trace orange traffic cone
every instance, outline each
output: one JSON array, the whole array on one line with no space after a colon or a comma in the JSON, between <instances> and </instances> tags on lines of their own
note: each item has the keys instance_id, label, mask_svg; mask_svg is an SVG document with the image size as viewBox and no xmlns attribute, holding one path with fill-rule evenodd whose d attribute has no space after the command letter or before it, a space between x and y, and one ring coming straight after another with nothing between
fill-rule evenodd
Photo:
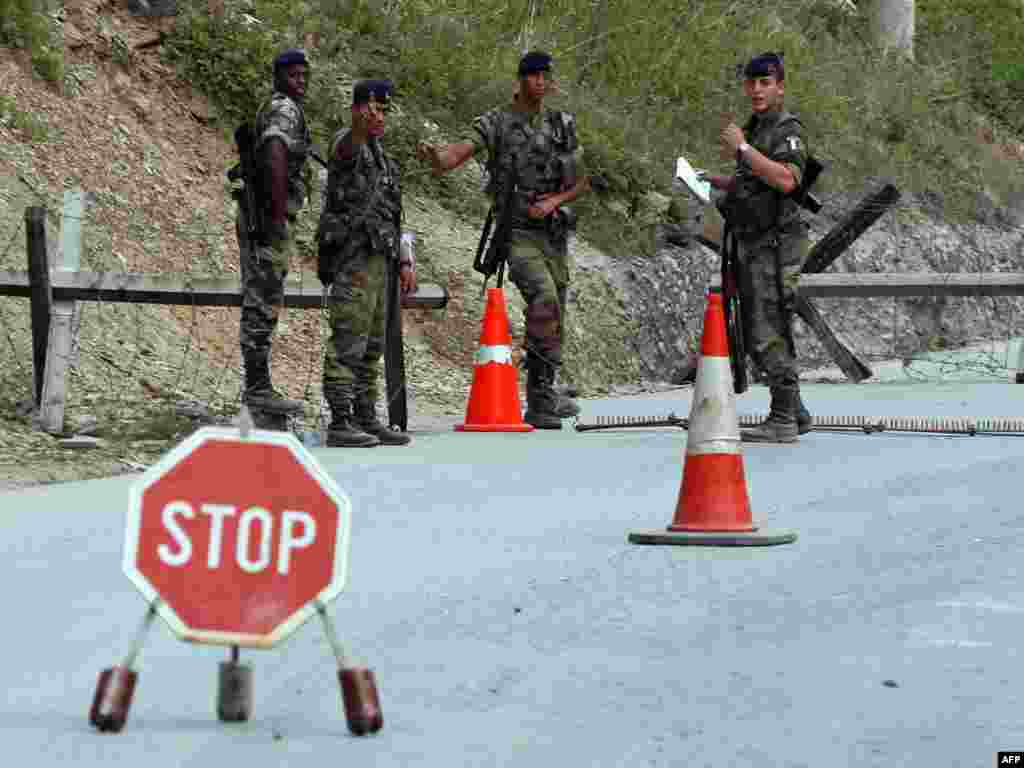
<instances>
[{"instance_id":1,"label":"orange traffic cone","mask_svg":"<svg viewBox=\"0 0 1024 768\"><path fill-rule=\"evenodd\" d=\"M730 362L723 304L720 288L711 287L705 312L701 352L691 408L682 482L673 521L666 531L631 532L628 541L637 544L710 545L725 546L762 546L795 542L795 532L763 533L753 524L746 484Z\"/></svg>"},{"instance_id":2,"label":"orange traffic cone","mask_svg":"<svg viewBox=\"0 0 1024 768\"><path fill-rule=\"evenodd\" d=\"M475 361L474 377L467 409L465 423L455 426L455 431L478 432L528 432L534 429L533 425L524 423L521 416L518 388L517 370L512 361L511 340L503 288L489 288L481 335Z\"/></svg>"}]
</instances>

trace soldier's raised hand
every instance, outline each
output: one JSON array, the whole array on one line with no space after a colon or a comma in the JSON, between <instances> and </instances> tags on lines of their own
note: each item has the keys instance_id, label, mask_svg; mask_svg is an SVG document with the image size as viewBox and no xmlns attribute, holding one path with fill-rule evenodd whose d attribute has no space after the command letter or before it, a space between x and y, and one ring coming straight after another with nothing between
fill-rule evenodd
<instances>
[{"instance_id":1,"label":"soldier's raised hand","mask_svg":"<svg viewBox=\"0 0 1024 768\"><path fill-rule=\"evenodd\" d=\"M730 159L734 158L740 145L745 142L745 136L743 130L735 123L734 116L728 114L724 119L724 123L720 135L723 156Z\"/></svg>"},{"instance_id":2,"label":"soldier's raised hand","mask_svg":"<svg viewBox=\"0 0 1024 768\"><path fill-rule=\"evenodd\" d=\"M435 175L441 175L444 170L442 164L440 155L441 151L437 146L423 142L420 142L417 146L417 156L423 162L430 164Z\"/></svg>"}]
</instances>

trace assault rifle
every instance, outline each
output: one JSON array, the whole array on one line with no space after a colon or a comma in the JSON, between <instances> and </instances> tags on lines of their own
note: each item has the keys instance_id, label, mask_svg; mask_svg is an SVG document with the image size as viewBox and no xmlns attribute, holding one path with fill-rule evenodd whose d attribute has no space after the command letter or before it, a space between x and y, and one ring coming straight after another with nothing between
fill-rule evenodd
<instances>
[{"instance_id":1,"label":"assault rifle","mask_svg":"<svg viewBox=\"0 0 1024 768\"><path fill-rule=\"evenodd\" d=\"M484 292L486 292L486 283L491 276L498 272L498 287L502 287L503 271L507 255L508 232L512 209L518 189L514 170L507 181L505 190L504 205L501 209L502 213L497 229L492 233L496 211L493 205L489 210L480 237L473 265L474 270L484 275ZM592 189L599 194L605 194L610 188L610 184L602 175L592 174L587 177Z\"/></svg>"},{"instance_id":2,"label":"assault rifle","mask_svg":"<svg viewBox=\"0 0 1024 768\"><path fill-rule=\"evenodd\" d=\"M497 272L497 287L502 287L505 262L507 258L508 237L514 202L518 189L518 175L514 164L505 180L503 205L500 209L500 218L492 234L496 213L494 205L489 209L474 258L473 269L484 276L483 287L483 294L486 295L486 285L489 278Z\"/></svg>"},{"instance_id":3,"label":"assault rifle","mask_svg":"<svg viewBox=\"0 0 1024 768\"><path fill-rule=\"evenodd\" d=\"M260 205L260 194L261 186L255 154L255 141L251 124L247 121L239 125L234 132L234 138L240 161L227 171L227 177L232 184L232 196L238 203L245 220L247 238L252 242L265 243L267 231L264 208Z\"/></svg>"},{"instance_id":4,"label":"assault rifle","mask_svg":"<svg viewBox=\"0 0 1024 768\"><path fill-rule=\"evenodd\" d=\"M404 244L404 236L402 232L402 212L401 206L395 216L397 240L394 253L388 263L386 285L387 297L385 339L385 377L389 426L403 432L407 430L408 423L406 377L401 309L401 285L400 281L401 261L401 250ZM408 248L413 248L415 243L410 238Z\"/></svg>"},{"instance_id":5,"label":"assault rifle","mask_svg":"<svg viewBox=\"0 0 1024 768\"><path fill-rule=\"evenodd\" d=\"M744 331L743 312L737 278L738 245L727 221L722 234L722 241L720 246L721 264L721 289L731 368L735 394L743 394L749 387L749 380L746 362L746 343Z\"/></svg>"},{"instance_id":6,"label":"assault rifle","mask_svg":"<svg viewBox=\"0 0 1024 768\"><path fill-rule=\"evenodd\" d=\"M266 244L266 211L260 203L263 186L260 174L260 165L257 160L255 146L255 137L251 123L247 121L240 124L235 130L234 135L239 161L226 172L228 180L232 183L231 195L237 202L245 217L247 237L250 241L262 244ZM312 146L307 154L326 169L327 165L325 160Z\"/></svg>"}]
</instances>

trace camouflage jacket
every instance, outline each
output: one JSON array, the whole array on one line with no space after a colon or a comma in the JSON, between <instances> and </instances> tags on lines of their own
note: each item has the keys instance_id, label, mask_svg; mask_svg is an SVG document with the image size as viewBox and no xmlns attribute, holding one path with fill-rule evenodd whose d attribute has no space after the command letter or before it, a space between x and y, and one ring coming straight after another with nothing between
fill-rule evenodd
<instances>
[{"instance_id":1,"label":"camouflage jacket","mask_svg":"<svg viewBox=\"0 0 1024 768\"><path fill-rule=\"evenodd\" d=\"M266 142L273 138L281 138L286 148L288 161L288 216L295 216L304 205L311 187L308 175L307 161L311 138L301 105L282 92L275 91L268 102L263 105L257 114L254 123L256 157L265 162L263 149ZM269 208L269 199L262 202Z\"/></svg>"},{"instance_id":2,"label":"camouflage jacket","mask_svg":"<svg viewBox=\"0 0 1024 768\"><path fill-rule=\"evenodd\" d=\"M515 184L510 226L524 228L542 228L546 222L529 219L526 212L532 201L538 195L562 191L576 183L579 147L576 134L574 117L568 112L546 110L541 114L531 114L513 106L493 109L473 121L475 149L485 148L488 154L489 194L493 195L500 216L507 215L501 209L508 195L506 184Z\"/></svg>"},{"instance_id":3,"label":"camouflage jacket","mask_svg":"<svg viewBox=\"0 0 1024 768\"><path fill-rule=\"evenodd\" d=\"M318 242L320 246L341 246L351 239L366 236L374 250L392 254L397 243L401 200L400 174L397 167L386 155L379 141L371 139L356 150L350 159L344 160L338 159L338 147L347 135L347 131L339 131L332 141L328 163L328 176L323 209L318 230Z\"/></svg>"},{"instance_id":4,"label":"camouflage jacket","mask_svg":"<svg viewBox=\"0 0 1024 768\"><path fill-rule=\"evenodd\" d=\"M734 232L743 239L761 236L771 230L781 228L799 216L799 205L797 200L770 186L754 174L745 159L738 158L736 173L737 184L721 202L722 212ZM784 164L791 170L797 185L801 183L808 154L802 136L802 125L795 116L785 111L752 116L744 127L747 142L771 160Z\"/></svg>"}]
</instances>

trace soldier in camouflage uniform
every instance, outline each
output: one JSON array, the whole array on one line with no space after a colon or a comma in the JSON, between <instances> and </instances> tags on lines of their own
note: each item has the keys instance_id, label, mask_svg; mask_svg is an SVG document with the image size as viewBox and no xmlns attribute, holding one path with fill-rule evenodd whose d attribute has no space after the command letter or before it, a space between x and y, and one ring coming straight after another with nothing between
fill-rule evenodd
<instances>
[{"instance_id":1,"label":"soldier in camouflage uniform","mask_svg":"<svg viewBox=\"0 0 1024 768\"><path fill-rule=\"evenodd\" d=\"M799 201L792 196L799 191L807 157L800 122L783 108L784 70L781 54L767 53L754 57L744 68L744 87L754 113L742 129L730 120L720 133L723 146L736 160L736 174L730 177L712 176L707 178L714 187L727 192L718 204L739 244L738 288L743 309L746 346L756 365L765 373L771 394L770 414L765 422L742 433L745 441L794 443L811 426L811 417L802 403L792 332L794 303L802 268L809 252L807 227L799 215Z\"/></svg>"},{"instance_id":2,"label":"soldier in camouflage uniform","mask_svg":"<svg viewBox=\"0 0 1024 768\"><path fill-rule=\"evenodd\" d=\"M254 412L281 415L300 413L304 408L302 402L286 399L272 387L270 372L270 357L272 338L283 302L284 284L294 246L290 226L305 203L309 188L307 161L310 139L302 105L305 96L308 63L302 50L289 48L274 60L274 90L269 100L259 109L253 125L256 157L262 182L256 203L262 208L266 231L262 240L249 240L244 211L240 209L236 227L240 251L242 306L240 325L240 344L245 373L243 400Z\"/></svg>"},{"instance_id":3,"label":"soldier in camouflage uniform","mask_svg":"<svg viewBox=\"0 0 1024 768\"><path fill-rule=\"evenodd\" d=\"M553 386L562 357L564 307L569 279L567 237L573 224L571 211L564 206L590 187L588 179L577 176L579 148L572 114L544 108L543 100L551 85L551 56L542 52L530 52L522 57L518 67L519 87L512 104L482 114L473 122L474 134L466 141L441 147L421 144L418 153L421 159L431 164L438 175L456 168L483 149L488 154L491 183L499 220L509 216L507 259L509 275L526 302L527 409L523 420L542 429L561 429L561 419L580 413L575 402L556 393ZM513 183L512 210L503 210L509 185Z\"/></svg>"},{"instance_id":4,"label":"soldier in camouflage uniform","mask_svg":"<svg viewBox=\"0 0 1024 768\"><path fill-rule=\"evenodd\" d=\"M327 190L317 236L319 256L318 275L323 283L330 286L332 300L329 311L332 335L326 349L323 374L323 390L333 417L328 429L327 444L334 447L370 447L378 445L405 445L411 441L410 436L389 429L376 418L377 386L380 359L384 353L388 274L400 235L401 191L399 169L386 155L380 140L385 128L385 114L389 106L392 84L386 80L361 80L353 88L352 127L350 131L341 130L334 136L329 153ZM415 266L411 252L402 251L399 278L403 294L416 290Z\"/></svg>"}]
</instances>

